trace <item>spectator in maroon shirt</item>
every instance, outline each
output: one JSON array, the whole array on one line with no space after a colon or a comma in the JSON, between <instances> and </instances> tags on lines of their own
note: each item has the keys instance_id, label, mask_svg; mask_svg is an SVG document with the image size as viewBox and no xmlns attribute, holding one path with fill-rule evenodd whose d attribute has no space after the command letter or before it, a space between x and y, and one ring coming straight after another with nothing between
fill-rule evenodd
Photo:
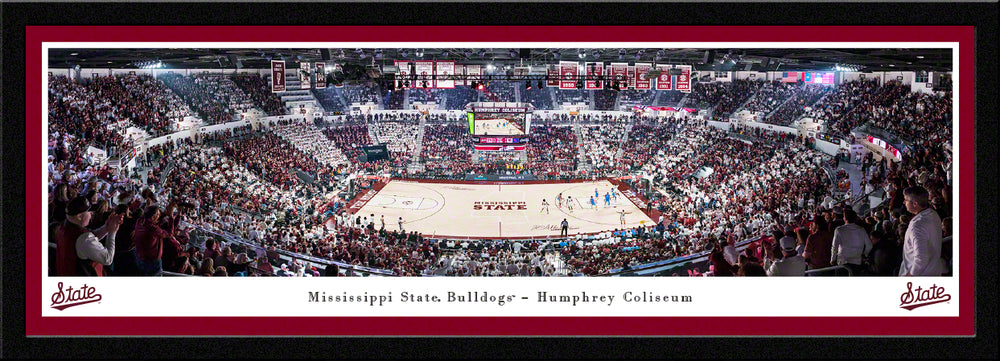
<instances>
[{"instance_id":1,"label":"spectator in maroon shirt","mask_svg":"<svg viewBox=\"0 0 1000 361\"><path fill-rule=\"evenodd\" d=\"M159 223L161 212L157 206L148 206L145 210L141 219L137 222L136 227L133 233L133 241L135 246L136 262L140 275L150 276L155 275L163 269L162 258L164 242L171 238L170 233L160 228Z\"/></svg>"}]
</instances>

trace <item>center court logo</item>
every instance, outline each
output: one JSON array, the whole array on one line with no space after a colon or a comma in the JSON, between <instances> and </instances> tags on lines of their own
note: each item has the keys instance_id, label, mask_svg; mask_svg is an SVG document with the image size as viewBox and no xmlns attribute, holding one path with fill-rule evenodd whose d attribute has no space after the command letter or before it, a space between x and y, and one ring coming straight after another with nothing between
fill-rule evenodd
<instances>
[{"instance_id":1,"label":"center court logo","mask_svg":"<svg viewBox=\"0 0 1000 361\"><path fill-rule=\"evenodd\" d=\"M75 290L72 286L64 290L63 287L63 282L58 282L58 291L51 296L52 304L49 306L60 311L67 308L95 302L101 301L102 296L96 293L95 287L89 287L85 284Z\"/></svg>"},{"instance_id":2,"label":"center court logo","mask_svg":"<svg viewBox=\"0 0 1000 361\"><path fill-rule=\"evenodd\" d=\"M946 294L944 288L935 284L925 289L918 286L914 291L912 282L907 282L907 291L901 295L900 300L901 301L900 308L911 310L921 307L939 303L946 302L951 300L950 294Z\"/></svg>"},{"instance_id":3,"label":"center court logo","mask_svg":"<svg viewBox=\"0 0 1000 361\"><path fill-rule=\"evenodd\" d=\"M523 201L494 202L491 201L478 201L473 204L473 210L517 210L521 211L523 210L527 210L527 203Z\"/></svg>"}]
</instances>

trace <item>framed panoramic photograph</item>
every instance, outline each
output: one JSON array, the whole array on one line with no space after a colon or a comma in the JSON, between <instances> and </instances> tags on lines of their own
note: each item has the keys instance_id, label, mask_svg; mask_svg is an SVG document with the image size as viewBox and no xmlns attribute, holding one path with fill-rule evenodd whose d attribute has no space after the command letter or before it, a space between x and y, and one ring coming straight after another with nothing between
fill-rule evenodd
<instances>
[{"instance_id":1,"label":"framed panoramic photograph","mask_svg":"<svg viewBox=\"0 0 1000 361\"><path fill-rule=\"evenodd\" d=\"M452 337L972 337L977 335L977 212L977 156L980 72L976 25L510 25L488 24L436 25L45 25L24 24L23 183L23 332L26 337Z\"/></svg>"}]
</instances>

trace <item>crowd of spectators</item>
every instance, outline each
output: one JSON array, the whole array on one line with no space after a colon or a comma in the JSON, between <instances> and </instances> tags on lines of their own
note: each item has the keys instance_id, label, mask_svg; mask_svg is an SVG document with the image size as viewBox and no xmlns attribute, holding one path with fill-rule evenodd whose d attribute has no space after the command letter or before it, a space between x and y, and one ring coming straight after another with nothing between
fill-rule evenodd
<instances>
[{"instance_id":1,"label":"crowd of spectators","mask_svg":"<svg viewBox=\"0 0 1000 361\"><path fill-rule=\"evenodd\" d=\"M455 124L427 125L424 132L420 159L424 162L426 170L436 173L445 170L458 168L466 164L470 164L472 146L470 137L468 133L468 124Z\"/></svg>"},{"instance_id":2,"label":"crowd of spectators","mask_svg":"<svg viewBox=\"0 0 1000 361\"><path fill-rule=\"evenodd\" d=\"M542 175L553 177L576 170L578 150L576 135L571 126L554 126L550 124L536 125L532 127L527 155L529 168L537 175Z\"/></svg>"},{"instance_id":3,"label":"crowd of spectators","mask_svg":"<svg viewBox=\"0 0 1000 361\"><path fill-rule=\"evenodd\" d=\"M588 103L589 98L588 91L580 89L557 89L556 92L556 99L557 107L567 103L573 104L584 103Z\"/></svg>"},{"instance_id":4,"label":"crowd of spectators","mask_svg":"<svg viewBox=\"0 0 1000 361\"><path fill-rule=\"evenodd\" d=\"M594 110L619 110L615 109L615 105L618 98L618 92L613 90L606 89L602 90L594 90L594 100L595 98Z\"/></svg>"},{"instance_id":5,"label":"crowd of spectators","mask_svg":"<svg viewBox=\"0 0 1000 361\"><path fill-rule=\"evenodd\" d=\"M633 117L622 116L611 118L605 117L599 120L588 122L582 129L582 138L580 141L585 159L591 164L592 168L601 171L609 171L616 168L617 164L617 159L615 159L622 145L626 140L627 132L627 127Z\"/></svg>"},{"instance_id":6,"label":"crowd of spectators","mask_svg":"<svg viewBox=\"0 0 1000 361\"><path fill-rule=\"evenodd\" d=\"M661 91L662 93L659 100L657 102L658 105L667 106L676 106L684 97L687 93L682 92L677 90L671 90L667 91Z\"/></svg>"},{"instance_id":7,"label":"crowd of spectators","mask_svg":"<svg viewBox=\"0 0 1000 361\"><path fill-rule=\"evenodd\" d=\"M329 174L331 169L320 164L311 157L307 156L286 141L269 132L256 134L240 139L231 140L226 143L223 148L226 155L238 161L257 175L282 189L292 189L302 181L293 171L297 169L308 174L315 175Z\"/></svg>"},{"instance_id":8,"label":"crowd of spectators","mask_svg":"<svg viewBox=\"0 0 1000 361\"><path fill-rule=\"evenodd\" d=\"M401 110L406 108L406 104L404 104L405 99L407 90L399 89L399 90L388 92L383 102L385 105L385 109L392 110Z\"/></svg>"},{"instance_id":9,"label":"crowd of spectators","mask_svg":"<svg viewBox=\"0 0 1000 361\"><path fill-rule=\"evenodd\" d=\"M783 104L786 100L794 95L800 87L804 87L803 84L778 81L765 82L761 89L752 100L747 103L744 109L753 113L760 113L766 115Z\"/></svg>"},{"instance_id":10,"label":"crowd of spectators","mask_svg":"<svg viewBox=\"0 0 1000 361\"><path fill-rule=\"evenodd\" d=\"M555 254L543 252L545 245L537 241L511 241L505 240L478 242L460 242L441 240L438 245L443 255L438 261L424 272L428 275L439 276L478 277L521 277L565 275L565 270L559 265L563 262Z\"/></svg>"},{"instance_id":11,"label":"crowd of spectators","mask_svg":"<svg viewBox=\"0 0 1000 361\"><path fill-rule=\"evenodd\" d=\"M463 110L468 103L476 102L480 93L476 90L469 86L456 85L454 89L447 89L443 90L442 96L447 99L444 106L446 110Z\"/></svg>"},{"instance_id":12,"label":"crowd of spectators","mask_svg":"<svg viewBox=\"0 0 1000 361\"><path fill-rule=\"evenodd\" d=\"M876 114L876 110L891 107L904 97L909 91L909 87L897 81L889 81L870 92L864 94L856 100L853 107L846 114L842 114L838 117L826 118L828 128L831 134L838 136L847 136L854 129L868 122L872 119L872 114Z\"/></svg>"},{"instance_id":13,"label":"crowd of spectators","mask_svg":"<svg viewBox=\"0 0 1000 361\"><path fill-rule=\"evenodd\" d=\"M832 89L831 86L816 84L806 84L798 88L796 92L792 94L792 98L786 102L766 118L764 122L784 126L789 125L801 116Z\"/></svg>"},{"instance_id":14,"label":"crowd of spectators","mask_svg":"<svg viewBox=\"0 0 1000 361\"><path fill-rule=\"evenodd\" d=\"M725 119L734 112L752 96L767 82L761 81L742 80L738 79L732 81L729 86L725 86L721 88L721 98L715 107L713 113L713 117L717 119Z\"/></svg>"},{"instance_id":15,"label":"crowd of spectators","mask_svg":"<svg viewBox=\"0 0 1000 361\"><path fill-rule=\"evenodd\" d=\"M493 82L488 82L485 88L482 92L489 101L494 102L516 102L515 83L504 81L491 81Z\"/></svg>"},{"instance_id":16,"label":"crowd of spectators","mask_svg":"<svg viewBox=\"0 0 1000 361\"><path fill-rule=\"evenodd\" d=\"M91 145L105 149L117 148L125 143L124 137L128 124L117 115L117 108L110 100L93 90L100 85L90 86L71 81L65 76L49 77L48 124L50 139L57 139L64 147L54 154L61 160L69 158L82 160L82 154L86 152L86 146ZM98 77L93 81L110 82L114 82L109 78Z\"/></svg>"},{"instance_id":17,"label":"crowd of spectators","mask_svg":"<svg viewBox=\"0 0 1000 361\"><path fill-rule=\"evenodd\" d=\"M314 97L320 104L323 109L327 112L335 113L336 112L345 112L349 110L349 108L341 96L339 88L331 87L333 86L322 89L312 89L312 93Z\"/></svg>"},{"instance_id":18,"label":"crowd of spectators","mask_svg":"<svg viewBox=\"0 0 1000 361\"><path fill-rule=\"evenodd\" d=\"M184 76L174 73L167 73L158 77L172 90L183 98L200 116L203 121L209 125L225 123L233 121L236 113L230 106L230 100L235 102L240 100L234 98L232 93L227 93L222 90L231 90L231 89L219 86L220 82L213 81L222 75L195 77Z\"/></svg>"},{"instance_id":19,"label":"crowd of spectators","mask_svg":"<svg viewBox=\"0 0 1000 361\"><path fill-rule=\"evenodd\" d=\"M399 117L391 116L369 123L369 128L370 136L375 144L385 144L390 153L391 161L393 167L403 167L410 163L411 159L417 148L419 132L419 121L414 117Z\"/></svg>"},{"instance_id":20,"label":"crowd of spectators","mask_svg":"<svg viewBox=\"0 0 1000 361\"><path fill-rule=\"evenodd\" d=\"M350 163L347 158L334 143L326 136L314 125L307 122L287 121L279 121L273 128L273 132L290 143L304 154L311 156L321 163L334 168Z\"/></svg>"},{"instance_id":21,"label":"crowd of spectators","mask_svg":"<svg viewBox=\"0 0 1000 361\"><path fill-rule=\"evenodd\" d=\"M444 89L430 89L416 88L409 91L410 103L418 102L426 104L431 103L441 104L446 96Z\"/></svg>"},{"instance_id":22,"label":"crowd of spectators","mask_svg":"<svg viewBox=\"0 0 1000 361\"><path fill-rule=\"evenodd\" d=\"M839 119L847 117L848 113L874 94L879 93L881 88L877 80L872 79L868 80L854 80L840 84L836 89L819 103L814 106L806 115L813 118L827 123L828 129L831 133L839 133L834 126ZM838 135L844 135L847 133L842 133Z\"/></svg>"},{"instance_id":23,"label":"crowd of spectators","mask_svg":"<svg viewBox=\"0 0 1000 361\"><path fill-rule=\"evenodd\" d=\"M373 144L369 135L368 126L363 122L352 121L335 127L327 127L322 129L322 133L335 144L338 149L346 156L349 161L357 162L362 151L361 147Z\"/></svg>"},{"instance_id":24,"label":"crowd of spectators","mask_svg":"<svg viewBox=\"0 0 1000 361\"><path fill-rule=\"evenodd\" d=\"M952 137L952 96L949 91L943 96L914 92L895 100L888 104L878 104L868 109L872 112L867 114L870 118L864 120L862 113L857 115L861 121L870 121L876 127L890 132L895 135L914 141L950 142Z\"/></svg>"},{"instance_id":25,"label":"crowd of spectators","mask_svg":"<svg viewBox=\"0 0 1000 361\"><path fill-rule=\"evenodd\" d=\"M349 105L356 103L362 104L371 103L378 104L380 99L378 86L369 84L364 84L360 85L346 85L340 89L342 95Z\"/></svg>"},{"instance_id":26,"label":"crowd of spectators","mask_svg":"<svg viewBox=\"0 0 1000 361\"><path fill-rule=\"evenodd\" d=\"M523 102L532 104L536 109L553 109L552 88L541 88L533 87L530 89L521 90L521 101Z\"/></svg>"},{"instance_id":27,"label":"crowd of spectators","mask_svg":"<svg viewBox=\"0 0 1000 361\"><path fill-rule=\"evenodd\" d=\"M247 95L254 106L260 109L269 116L286 115L288 112L280 98L275 93L271 91L270 84L258 74L250 74L240 73L231 77L234 83Z\"/></svg>"},{"instance_id":28,"label":"crowd of spectators","mask_svg":"<svg viewBox=\"0 0 1000 361\"><path fill-rule=\"evenodd\" d=\"M647 163L658 151L667 147L667 142L688 122L682 119L672 118L666 118L661 120L651 121L639 121L634 124L623 146L623 153L618 166L619 171L628 171L638 169Z\"/></svg>"},{"instance_id":29,"label":"crowd of spectators","mask_svg":"<svg viewBox=\"0 0 1000 361\"><path fill-rule=\"evenodd\" d=\"M622 107L630 108L634 106L648 106L653 105L656 97L656 90L651 90L623 89L619 91L619 95Z\"/></svg>"}]
</instances>

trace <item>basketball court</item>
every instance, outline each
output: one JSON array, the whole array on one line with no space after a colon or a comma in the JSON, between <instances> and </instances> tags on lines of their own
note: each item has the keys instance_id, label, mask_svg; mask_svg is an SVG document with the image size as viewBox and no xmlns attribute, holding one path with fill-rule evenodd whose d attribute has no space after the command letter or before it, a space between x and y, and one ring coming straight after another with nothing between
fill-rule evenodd
<instances>
[{"instance_id":1,"label":"basketball court","mask_svg":"<svg viewBox=\"0 0 1000 361\"><path fill-rule=\"evenodd\" d=\"M403 180L391 180L380 189L373 189L361 194L349 208L352 213L365 217L384 218L387 230L399 230L398 220L400 216L404 219L403 229L408 232L416 231L427 236L455 238L532 238L559 237L562 219L566 219L569 225L568 235L595 233L652 224L652 220L636 205L645 203L626 187L624 192L607 180L568 183L547 181L506 183L500 182L421 181ZM605 194L614 190L618 193L617 201L613 197L609 206L605 202ZM595 194L595 188L600 198L595 198L596 208L591 206L590 200ZM557 205L556 196L563 193L563 206ZM543 198L549 203L547 213L542 206ZM625 210L625 226L621 222L621 210Z\"/></svg>"}]
</instances>

